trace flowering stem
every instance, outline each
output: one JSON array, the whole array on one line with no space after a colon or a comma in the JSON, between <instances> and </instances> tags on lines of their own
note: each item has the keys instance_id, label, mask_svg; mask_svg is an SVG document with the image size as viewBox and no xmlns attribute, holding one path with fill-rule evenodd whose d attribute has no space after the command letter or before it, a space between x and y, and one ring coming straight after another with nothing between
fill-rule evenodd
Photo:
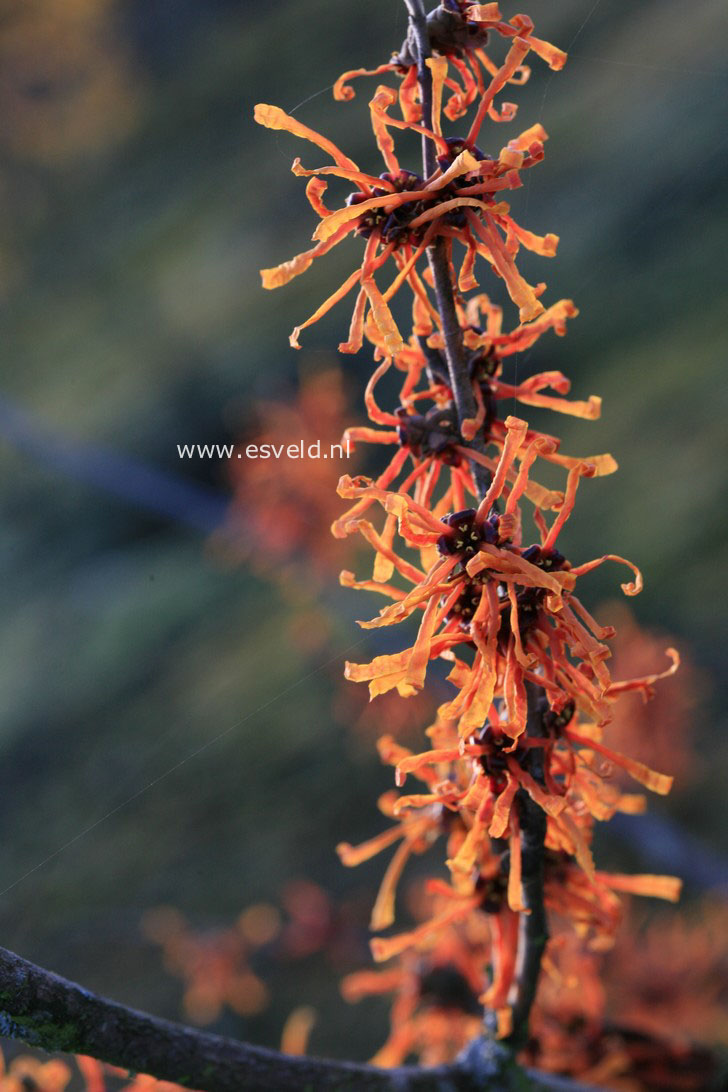
<instances>
[{"instance_id":1,"label":"flowering stem","mask_svg":"<svg viewBox=\"0 0 728 1092\"><path fill-rule=\"evenodd\" d=\"M513 1030L508 1043L518 1050L527 1040L529 1016L537 988L542 958L548 936L543 887L546 816L542 809L521 789L518 795L521 837L523 902L529 912L521 915L519 931L519 964L512 998ZM475 416L476 406L466 362L462 334L457 314L450 272L450 263L445 240L441 238L427 251L440 316L450 383L460 423ZM416 47L420 90L424 126L432 130L432 75L425 62L431 51L423 0L404 0L409 15L411 40ZM547 704L544 689L527 683L528 703L527 734L541 737L543 711ZM426 177L431 175L436 165L435 143L423 134L423 169ZM528 757L529 771L536 781L543 783L542 755L539 748L532 748ZM487 492L491 479L486 469L473 462L472 471L481 499ZM483 437L478 436L468 445L480 452L485 452Z\"/></svg>"},{"instance_id":2,"label":"flowering stem","mask_svg":"<svg viewBox=\"0 0 728 1092\"><path fill-rule=\"evenodd\" d=\"M466 419L475 417L477 409L465 358L462 334L456 310L450 272L450 266L445 240L440 238L427 251L442 328L446 359L452 392L460 424ZM423 0L404 0L410 20L410 35L414 41L418 60L418 78L422 108L422 125L432 129L432 74L425 63L431 52ZM435 143L423 133L422 139L423 174L430 178L437 166ZM471 468L476 485L481 496L485 494L490 484L490 475L486 468L474 462ZM477 435L468 446L483 454L485 447L482 437Z\"/></svg>"}]
</instances>

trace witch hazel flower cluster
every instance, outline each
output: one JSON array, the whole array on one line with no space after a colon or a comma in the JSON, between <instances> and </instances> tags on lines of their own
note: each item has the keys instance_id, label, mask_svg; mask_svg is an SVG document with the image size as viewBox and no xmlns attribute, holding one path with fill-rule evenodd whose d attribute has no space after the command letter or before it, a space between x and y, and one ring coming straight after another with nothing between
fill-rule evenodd
<instances>
[{"instance_id":1,"label":"witch hazel flower cluster","mask_svg":"<svg viewBox=\"0 0 728 1092\"><path fill-rule=\"evenodd\" d=\"M273 105L256 106L256 121L310 142L331 162L312 169L295 159L292 172L307 179L306 194L319 219L312 248L261 274L265 288L281 288L350 235L362 239L362 264L290 335L297 349L301 332L353 293L353 311L342 354L371 347L375 366L364 395L371 426L347 429L346 441L385 453L378 478L343 476L337 491L352 504L333 523L334 536L360 535L375 553L370 574L341 573L342 585L373 593L386 604L362 625L367 630L401 627L401 648L346 666L347 679L368 684L371 699L394 690L405 700L429 685L433 662L445 662L452 695L440 708L419 754L403 748L384 730L378 746L382 760L394 768L396 787L378 802L390 825L363 845L339 844L339 856L350 867L394 847L370 920L377 934L395 924L397 886L409 859L441 845L445 868L427 884L436 910L413 929L372 940L374 960L393 963L385 981L399 981L417 952L423 966L440 966L447 950L481 1006L493 1012L499 1035L509 1036L523 940L522 918L530 913L522 872L524 815L535 806L545 819L540 862L543 896L552 930L574 932L600 949L612 942L620 916L618 891L676 900L680 881L668 876L608 874L596 868L590 849L595 822L646 807L642 793L623 792L610 775L616 766L652 793L667 794L673 779L609 748L603 738L619 694L634 689L648 699L657 680L677 670L677 652L663 673L615 681L609 671L611 629L594 620L582 597L582 577L607 562L628 568L623 593L638 595L643 579L634 564L608 552L582 562L562 553L561 537L584 479L612 473L617 465L609 453L580 457L562 453L558 437L530 428L525 416L531 406L594 421L602 409L599 397L571 401L569 380L559 371L541 371L515 383L505 379L510 357L537 346L542 337L563 336L577 311L571 299L544 304L545 283L529 284L516 266L521 246L548 259L556 255L557 235L536 235L515 220L505 197L523 185L522 175L543 160L547 133L536 123L502 143L502 125L515 120L517 107L499 96L529 78L529 53L558 71L567 56L533 34L533 22L522 14L505 22L496 4L442 3L430 23L431 117L423 113L422 74L411 41L375 72L348 72L335 83L335 98L348 102L353 78L385 75L395 82L377 86L369 105L373 134L386 168L379 177L364 171L332 142ZM430 256L435 245L444 253L472 414L460 414ZM429 174L401 165L393 136L404 129L433 143L436 167ZM509 329L501 308L479 289L481 275L502 281L518 319ZM404 337L389 307L394 295L406 289L411 297L411 331ZM452 929L478 934L478 959L468 964ZM385 407L376 389L388 372L401 377L397 399ZM338 208L325 203L330 177L354 186ZM539 468L548 463L563 473L561 489L539 483ZM391 1044L380 1056L390 1064L406 1055ZM414 1041L400 1019L397 1042ZM472 1009L462 1014L472 1032ZM446 136L444 121L457 127Z\"/></svg>"}]
</instances>

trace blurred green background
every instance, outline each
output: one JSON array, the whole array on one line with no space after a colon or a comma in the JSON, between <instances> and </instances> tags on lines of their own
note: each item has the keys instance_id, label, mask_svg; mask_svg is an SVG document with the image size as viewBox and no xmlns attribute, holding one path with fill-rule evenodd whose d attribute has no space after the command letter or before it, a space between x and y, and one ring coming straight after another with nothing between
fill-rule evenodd
<instances>
[{"instance_id":1,"label":"blurred green background","mask_svg":"<svg viewBox=\"0 0 728 1092\"><path fill-rule=\"evenodd\" d=\"M367 960L365 918L382 861L350 873L340 868L332 847L381 829L373 800L391 782L374 755L373 737L350 732L334 701L345 648L360 640L357 597L323 580L310 594L327 609L329 630L311 651L291 633L289 598L251 565L225 566L209 547L209 534L223 518L230 488L223 463L179 460L176 444L233 440L258 399L294 397L298 373L329 366L350 314L345 305L304 334L301 354L288 349L287 335L352 269L361 246L353 241L280 292L263 293L257 272L306 248L316 221L289 166L295 154L314 167L320 154L251 122L254 102L274 102L337 140L366 170L382 169L364 118L372 82L362 81L352 104L334 104L329 86L343 69L384 61L405 35L404 6L392 0L300 0L267 5L239 0L4 0L0 5L0 181L3 235L0 263L4 371L0 402L2 624L0 660L0 939L3 945L110 996L172 1018L180 1016L180 989L138 927L145 908L172 903L200 928L224 927L251 901L276 902L288 879L306 876L346 905L347 954L283 961L261 952L258 967L272 988L273 1004L250 1021L225 1012L214 1028L276 1046L285 1016L296 1003L313 1003L321 1014L311 1042L315 1052L365 1058L383 1038L383 1005L351 1010L338 1000L337 976ZM641 622L669 633L701 668L691 733L702 758L700 779L652 809L706 849L701 883L726 881L725 686L719 604L725 563L726 307L726 9L723 0L702 0L688 9L676 0L563 0L533 9L538 34L571 51L565 72L554 75L535 58L530 84L514 91L521 129L541 119L550 134L546 158L511 202L521 223L562 236L558 261L525 260L525 274L549 281L548 300L572 295L581 311L566 340L545 339L519 369L559 368L574 377L574 396L604 395L603 419L596 424L540 418L573 452L613 451L621 473L584 485L564 539L569 556L582 559L610 550L637 560L646 574L646 590L634 607ZM342 358L352 413L358 416L369 359ZM670 868L670 847L656 864L634 830L626 863L658 871ZM618 589L614 570L589 577L591 607ZM624 861L624 838L603 838L602 861ZM508 139L491 125L492 152ZM527 6L503 0L507 18ZM264 540L244 544L264 556Z\"/></svg>"}]
</instances>

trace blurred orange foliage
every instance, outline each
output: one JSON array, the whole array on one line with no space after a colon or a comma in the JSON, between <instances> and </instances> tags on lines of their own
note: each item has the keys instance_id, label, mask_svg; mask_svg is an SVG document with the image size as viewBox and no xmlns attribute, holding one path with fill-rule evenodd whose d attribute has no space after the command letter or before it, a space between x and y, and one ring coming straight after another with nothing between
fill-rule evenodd
<instances>
[{"instance_id":1,"label":"blurred orange foliage","mask_svg":"<svg viewBox=\"0 0 728 1092\"><path fill-rule=\"evenodd\" d=\"M162 946L166 968L185 983L184 1006L187 1016L195 1023L203 1025L213 1023L225 1004L244 1017L264 1010L270 1000L267 987L250 966L250 958L255 951L274 940L280 930L280 915L275 908L266 904L255 904L243 911L231 928L201 933L193 931L180 912L170 907L161 907L146 913L143 922L143 930L147 937Z\"/></svg>"},{"instance_id":2,"label":"blurred orange foliage","mask_svg":"<svg viewBox=\"0 0 728 1092\"><path fill-rule=\"evenodd\" d=\"M125 1070L103 1064L91 1057L81 1055L74 1057L78 1074L72 1066L59 1059L44 1060L34 1055L16 1055L8 1066L0 1049L0 1092L70 1092L69 1086L78 1087L76 1076L80 1075L84 1082L84 1092L107 1092L109 1088L106 1078L111 1077L114 1092L184 1092L182 1086L141 1074L132 1075Z\"/></svg>"},{"instance_id":3,"label":"blurred orange foliage","mask_svg":"<svg viewBox=\"0 0 728 1092\"><path fill-rule=\"evenodd\" d=\"M609 745L655 768L671 769L679 788L687 788L700 775L700 757L696 744L698 711L707 684L689 656L681 649L681 668L678 673L665 679L651 692L649 704L643 695L635 692L623 692L617 699L614 718L604 732ZM639 625L630 609L624 604L613 601L605 605L602 612L605 620L617 630L610 644L614 674L619 678L649 675L663 663L665 646L674 643L671 637ZM617 770L617 775L621 780L624 776Z\"/></svg>"},{"instance_id":4,"label":"blurred orange foliage","mask_svg":"<svg viewBox=\"0 0 728 1092\"><path fill-rule=\"evenodd\" d=\"M288 564L305 562L314 576L340 562L341 552L329 531L330 525L341 512L335 488L347 458L289 458L284 453L278 458L233 458L228 465L234 496L226 529L217 536L216 544L232 560L245 561L263 573L280 575ZM253 406L258 423L248 430L244 444L286 446L303 442L305 451L318 442L322 455L341 443L345 427L346 398L341 370L335 366L302 375L298 393L294 401L262 401Z\"/></svg>"}]
</instances>

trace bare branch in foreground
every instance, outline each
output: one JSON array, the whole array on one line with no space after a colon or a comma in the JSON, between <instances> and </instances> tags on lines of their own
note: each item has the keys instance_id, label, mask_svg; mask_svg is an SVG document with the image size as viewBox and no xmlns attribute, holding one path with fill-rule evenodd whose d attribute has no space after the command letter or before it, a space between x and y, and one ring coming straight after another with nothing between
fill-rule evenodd
<instances>
[{"instance_id":1,"label":"bare branch in foreground","mask_svg":"<svg viewBox=\"0 0 728 1092\"><path fill-rule=\"evenodd\" d=\"M109 1001L0 947L0 1034L48 1051L91 1055L98 1060L205 1092L347 1092L501 1092L525 1088L578 1092L582 1087L570 1081L521 1069L503 1046L477 1039L456 1064L434 1068L405 1067L389 1070L335 1060L291 1056L169 1022Z\"/></svg>"}]
</instances>

